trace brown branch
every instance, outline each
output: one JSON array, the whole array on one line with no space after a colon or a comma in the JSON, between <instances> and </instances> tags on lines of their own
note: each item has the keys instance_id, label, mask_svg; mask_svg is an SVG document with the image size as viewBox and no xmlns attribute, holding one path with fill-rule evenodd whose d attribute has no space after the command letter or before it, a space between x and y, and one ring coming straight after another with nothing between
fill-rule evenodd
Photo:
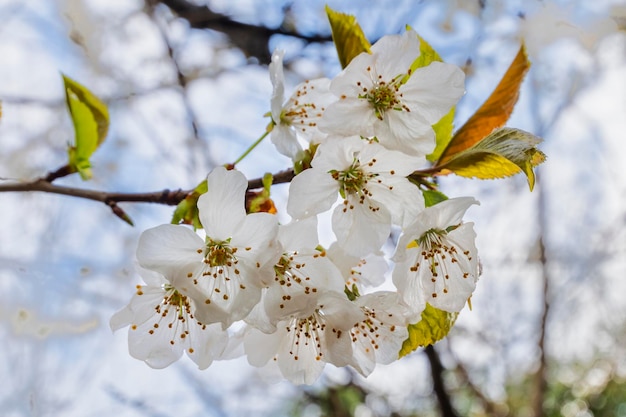
<instances>
[{"instance_id":1,"label":"brown branch","mask_svg":"<svg viewBox=\"0 0 626 417\"><path fill-rule=\"evenodd\" d=\"M156 192L140 193L127 193L109 192L87 189L56 185L44 179L40 179L30 182L20 182L5 184L0 184L0 192L44 192L69 196L101 202L109 205L121 202L138 202L155 203L169 205L176 205L186 197L191 191L178 190L174 191L166 190Z\"/></svg>"},{"instance_id":2,"label":"brown branch","mask_svg":"<svg viewBox=\"0 0 626 417\"><path fill-rule=\"evenodd\" d=\"M444 368L437 352L431 344L424 349L430 364L431 370L431 374L433 381L433 388L438 400L442 417L459 417L459 416L452 406L450 397L445 387L443 380L443 376Z\"/></svg>"},{"instance_id":3,"label":"brown branch","mask_svg":"<svg viewBox=\"0 0 626 417\"><path fill-rule=\"evenodd\" d=\"M539 326L539 337L538 341L539 357L539 366L534 378L534 390L532 398L532 406L535 417L543 416L544 401L548 383L547 379L548 367L545 345L546 341L546 336L550 310L549 294L550 288L550 275L548 265L548 258L546 253L545 238L548 232L548 222L546 212L546 195L541 186L537 187L538 197L538 217L540 229L538 241L541 270L541 276L543 287L541 293L541 305L542 309ZM540 177L539 172L537 178L539 184Z\"/></svg>"},{"instance_id":4,"label":"brown branch","mask_svg":"<svg viewBox=\"0 0 626 417\"><path fill-rule=\"evenodd\" d=\"M486 415L493 417L503 416L507 414L498 409L497 405L488 398L485 395L481 390L471 379L468 370L458 357L457 358L449 348L448 353L455 356L456 367L455 369L458 374L469 390L480 403L485 411ZM451 340L448 338L449 344Z\"/></svg>"},{"instance_id":5,"label":"brown branch","mask_svg":"<svg viewBox=\"0 0 626 417\"><path fill-rule=\"evenodd\" d=\"M287 169L274 174L273 175L273 179L272 184L290 183L295 176L293 169ZM248 189L257 189L263 187L262 178L256 178L258 179L248 180Z\"/></svg>"},{"instance_id":6,"label":"brown branch","mask_svg":"<svg viewBox=\"0 0 626 417\"><path fill-rule=\"evenodd\" d=\"M64 177L73 173L72 170L69 165L65 165L52 172L48 173L48 175L42 180L50 183L59 178L60 178Z\"/></svg>"},{"instance_id":7,"label":"brown branch","mask_svg":"<svg viewBox=\"0 0 626 417\"><path fill-rule=\"evenodd\" d=\"M210 29L226 34L234 45L245 53L249 57L255 57L263 64L268 64L271 60L268 45L271 36L278 34L294 37L303 40L308 43L332 42L331 36L313 35L305 35L283 27L271 28L239 22L226 15L214 12L207 6L193 4L185 0L147 0L151 5L161 4L165 5L180 18L187 20L192 28L201 29Z\"/></svg>"},{"instance_id":8,"label":"brown branch","mask_svg":"<svg viewBox=\"0 0 626 417\"><path fill-rule=\"evenodd\" d=\"M184 190L180 189L172 191L167 189L161 191L141 193L131 193L109 192L57 185L51 181L61 177L60 173L65 172L67 168L63 167L50 173L46 177L27 182L15 182L0 184L0 193L5 192L44 192L91 200L103 203L110 207L114 214L126 222L132 225L132 221L117 204L122 202L151 203L174 206L178 204L194 190ZM273 184L287 183L291 181L295 175L291 168L277 173L273 177ZM262 178L257 178L248 181L248 189L257 189L263 187Z\"/></svg>"}]
</instances>

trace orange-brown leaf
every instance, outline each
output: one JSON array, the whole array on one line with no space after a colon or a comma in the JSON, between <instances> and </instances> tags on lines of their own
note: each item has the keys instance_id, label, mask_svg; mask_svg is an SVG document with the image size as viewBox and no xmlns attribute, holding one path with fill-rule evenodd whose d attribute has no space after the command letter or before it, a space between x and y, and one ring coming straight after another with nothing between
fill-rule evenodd
<instances>
[{"instance_id":1,"label":"orange-brown leaf","mask_svg":"<svg viewBox=\"0 0 626 417\"><path fill-rule=\"evenodd\" d=\"M520 87L526 73L530 67L530 63L527 57L523 44L517 55L493 93L466 123L457 131L444 151L436 165L441 165L448 161L456 154L469 148L491 133L497 128L502 127L509 118L518 99Z\"/></svg>"}]
</instances>

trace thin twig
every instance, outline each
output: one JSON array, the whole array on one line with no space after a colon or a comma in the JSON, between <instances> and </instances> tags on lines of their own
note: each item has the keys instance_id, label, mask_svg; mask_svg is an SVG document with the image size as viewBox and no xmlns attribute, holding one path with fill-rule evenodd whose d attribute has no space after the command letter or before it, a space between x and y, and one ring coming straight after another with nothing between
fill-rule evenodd
<instances>
[{"instance_id":1,"label":"thin twig","mask_svg":"<svg viewBox=\"0 0 626 417\"><path fill-rule=\"evenodd\" d=\"M464 383L474 396L480 403L488 416L495 417L503 415L497 408L495 404L488 398L484 394L479 387L474 384L470 377L468 370L462 362L454 353L451 349L448 349L448 353L454 356L456 364L456 373L462 378ZM448 338L449 343L451 343L449 336Z\"/></svg>"},{"instance_id":2,"label":"thin twig","mask_svg":"<svg viewBox=\"0 0 626 417\"><path fill-rule=\"evenodd\" d=\"M538 417L543 415L543 406L545 394L547 387L548 370L545 343L550 310L549 294L550 288L550 275L548 265L548 260L544 240L548 228L548 224L546 216L546 196L540 184L537 188L538 196L538 213L540 230L539 233L538 243L540 255L541 275L543 286L540 296L542 309L539 327L539 336L538 345L540 357L539 360L539 367L535 375L534 392L532 405L534 412L534 416ZM538 172L537 179L539 183L540 176Z\"/></svg>"},{"instance_id":3,"label":"thin twig","mask_svg":"<svg viewBox=\"0 0 626 417\"><path fill-rule=\"evenodd\" d=\"M459 417L459 416L452 406L450 396L445 387L443 380L443 376L444 368L437 352L431 344L424 349L430 364L431 370L431 374L433 381L433 389L437 397L440 407L442 417Z\"/></svg>"},{"instance_id":4,"label":"thin twig","mask_svg":"<svg viewBox=\"0 0 626 417\"><path fill-rule=\"evenodd\" d=\"M159 32L167 50L168 56L175 70L178 83L182 91L182 98L186 113L189 115L192 130L195 139L199 139L199 131L198 124L187 94L187 86L188 82L186 77L183 73L181 68L176 58L176 53L167 33L166 29L161 23L155 13L154 7L150 1L146 1L146 5L147 13L152 19Z\"/></svg>"}]
</instances>

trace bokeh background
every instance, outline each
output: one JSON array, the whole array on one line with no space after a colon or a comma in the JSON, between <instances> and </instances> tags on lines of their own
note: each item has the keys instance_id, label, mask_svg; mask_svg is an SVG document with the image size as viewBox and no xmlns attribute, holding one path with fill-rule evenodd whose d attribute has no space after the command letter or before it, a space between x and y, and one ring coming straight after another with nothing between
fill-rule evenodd
<instances>
[{"instance_id":1,"label":"bokeh background","mask_svg":"<svg viewBox=\"0 0 626 417\"><path fill-rule=\"evenodd\" d=\"M215 363L203 372L185 358L165 370L155 370L128 356L125 330L112 334L107 323L111 315L127 303L139 278L134 271L134 253L141 230L170 221L173 207L147 204L121 204L136 224L133 228L122 222L104 204L44 193L0 193L0 416L514 416L626 416L626 3L622 0L571 1L503 0L328 0L331 8L356 15L371 43L386 34L401 32L408 23L430 42L446 61L460 65L467 73L466 94L457 108L456 126L460 126L490 94L524 40L533 64L509 124L545 138L540 147L549 158L538 170L538 184L531 194L523 176L494 181L441 178L442 191L451 196L476 196L482 205L471 209L466 220L475 222L483 271L470 310L465 309L448 338L427 352L420 350L388 366L379 366L367 380L349 371L330 367L316 385L298 388L249 366L244 358ZM285 48L288 89L305 79L338 74L340 70L321 0L0 0L0 56L0 184L39 178L63 165L74 130L64 106L61 72L86 85L109 105L112 125L108 139L93 157L94 179L87 183L75 175L58 180L59 184L110 191L142 192L195 187L213 167L235 160L265 129L271 89L266 63L273 48ZM289 162L266 141L238 166L250 179L289 167ZM279 210L284 213L286 185L272 188ZM442 410L441 393L452 404ZM441 378L443 390L432 383Z\"/></svg>"}]
</instances>

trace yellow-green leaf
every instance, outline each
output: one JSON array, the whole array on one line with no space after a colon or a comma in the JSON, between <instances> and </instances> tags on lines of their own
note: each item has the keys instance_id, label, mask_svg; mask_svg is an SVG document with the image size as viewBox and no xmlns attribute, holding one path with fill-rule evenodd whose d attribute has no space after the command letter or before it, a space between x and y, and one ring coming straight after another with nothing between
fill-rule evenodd
<instances>
[{"instance_id":1,"label":"yellow-green leaf","mask_svg":"<svg viewBox=\"0 0 626 417\"><path fill-rule=\"evenodd\" d=\"M354 16L334 11L328 6L325 7L330 24L332 33L332 37L336 47L342 68L346 67L352 59L361 53L366 52L370 53L370 44Z\"/></svg>"},{"instance_id":2,"label":"yellow-green leaf","mask_svg":"<svg viewBox=\"0 0 626 417\"><path fill-rule=\"evenodd\" d=\"M270 196L271 186L273 182L273 175L270 173L265 173L262 179L263 189L260 191L254 191L248 190L246 193L246 211L249 213L253 213L264 212L276 215L277 211L273 201Z\"/></svg>"},{"instance_id":3,"label":"yellow-green leaf","mask_svg":"<svg viewBox=\"0 0 626 417\"><path fill-rule=\"evenodd\" d=\"M420 347L424 347L435 343L447 335L454 324L459 313L451 313L438 309L427 304L425 310L422 312L420 321L414 324L408 326L409 337L404 342L399 354L400 358L406 355Z\"/></svg>"},{"instance_id":4,"label":"yellow-green leaf","mask_svg":"<svg viewBox=\"0 0 626 417\"><path fill-rule=\"evenodd\" d=\"M441 119L436 124L432 126L435 133L436 142L436 146L434 150L431 154L427 155L427 159L432 162L437 161L451 140L453 136L455 109L453 106L452 109Z\"/></svg>"},{"instance_id":5,"label":"yellow-green leaf","mask_svg":"<svg viewBox=\"0 0 626 417\"><path fill-rule=\"evenodd\" d=\"M430 207L448 199L446 195L441 192L437 190L422 190L423 195L425 203L425 207Z\"/></svg>"},{"instance_id":6,"label":"yellow-green leaf","mask_svg":"<svg viewBox=\"0 0 626 417\"><path fill-rule=\"evenodd\" d=\"M75 129L75 143L68 148L69 166L72 172L79 172L82 178L86 180L91 178L91 164L89 159L98 146L105 140L109 125L109 116L107 106L85 87L68 77L63 75L67 106Z\"/></svg>"},{"instance_id":7,"label":"yellow-green leaf","mask_svg":"<svg viewBox=\"0 0 626 417\"><path fill-rule=\"evenodd\" d=\"M174 212L171 222L173 224L190 224L196 229L203 229L199 218L199 214L197 204L199 196L207 192L208 188L207 180L204 180L189 194L177 206Z\"/></svg>"},{"instance_id":8,"label":"yellow-green leaf","mask_svg":"<svg viewBox=\"0 0 626 417\"><path fill-rule=\"evenodd\" d=\"M431 63L435 61L444 62L440 56L425 39L418 35L420 42L420 54L413 63L410 68L412 74L416 69L427 66ZM411 29L408 25L407 30Z\"/></svg>"},{"instance_id":9,"label":"yellow-green leaf","mask_svg":"<svg viewBox=\"0 0 626 417\"><path fill-rule=\"evenodd\" d=\"M523 44L518 53L500 82L492 94L476 112L454 135L440 157L437 165L442 165L451 159L458 153L468 149L498 128L504 125L510 116L519 96L519 90L525 75L530 66Z\"/></svg>"},{"instance_id":10,"label":"yellow-green leaf","mask_svg":"<svg viewBox=\"0 0 626 417\"><path fill-rule=\"evenodd\" d=\"M496 130L470 148L456 154L439 168L451 171L458 175L465 177L485 179L501 178L517 174L522 171L526 174L530 189L533 189L535 180L533 168L545 161L545 154L536 148L541 139L527 132L518 129L508 128L502 128Z\"/></svg>"}]
</instances>

